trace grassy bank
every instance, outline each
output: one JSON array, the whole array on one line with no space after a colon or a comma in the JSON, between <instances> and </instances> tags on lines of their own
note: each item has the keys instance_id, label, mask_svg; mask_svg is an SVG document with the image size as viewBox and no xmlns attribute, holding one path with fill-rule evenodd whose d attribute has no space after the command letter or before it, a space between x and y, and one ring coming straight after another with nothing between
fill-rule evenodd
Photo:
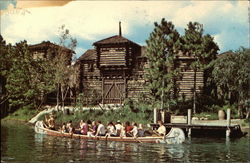
<instances>
[{"instance_id":1,"label":"grassy bank","mask_svg":"<svg viewBox=\"0 0 250 163\"><path fill-rule=\"evenodd\" d=\"M11 120L20 121L27 122L37 114L39 113L39 111L35 109L23 108L21 108L15 111L15 112L10 114L4 118L0 120L7 121Z\"/></svg>"},{"instance_id":2,"label":"grassy bank","mask_svg":"<svg viewBox=\"0 0 250 163\"><path fill-rule=\"evenodd\" d=\"M91 120L91 121L95 120L95 121L99 120L103 122L103 123L107 123L111 121L118 121L125 122L127 121L140 123L145 124L152 123L153 119L153 113L148 111L146 112L142 112L140 111L136 112L127 107L122 107L124 108L113 110L93 110L79 111L69 114L64 114L63 112L59 112L55 113L56 117L56 123L61 124L70 120L71 120L75 123L77 123L81 120Z\"/></svg>"}]
</instances>

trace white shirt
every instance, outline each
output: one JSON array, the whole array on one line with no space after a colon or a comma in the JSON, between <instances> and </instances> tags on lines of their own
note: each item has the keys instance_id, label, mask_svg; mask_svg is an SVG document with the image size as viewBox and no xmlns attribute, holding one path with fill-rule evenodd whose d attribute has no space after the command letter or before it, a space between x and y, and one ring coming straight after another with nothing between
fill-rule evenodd
<instances>
[{"instance_id":1,"label":"white shirt","mask_svg":"<svg viewBox=\"0 0 250 163\"><path fill-rule=\"evenodd\" d=\"M116 129L117 130L122 130L122 125L121 124L117 124L115 125Z\"/></svg>"},{"instance_id":2,"label":"white shirt","mask_svg":"<svg viewBox=\"0 0 250 163\"><path fill-rule=\"evenodd\" d=\"M137 126L133 126L133 129L131 131L134 137L136 137L138 133L138 127Z\"/></svg>"},{"instance_id":3,"label":"white shirt","mask_svg":"<svg viewBox=\"0 0 250 163\"><path fill-rule=\"evenodd\" d=\"M117 133L114 126L109 125L107 128L108 129L108 133L112 135L116 135Z\"/></svg>"},{"instance_id":4,"label":"white shirt","mask_svg":"<svg viewBox=\"0 0 250 163\"><path fill-rule=\"evenodd\" d=\"M103 124L99 124L97 130L97 135L105 135L106 134L106 130Z\"/></svg>"},{"instance_id":5,"label":"white shirt","mask_svg":"<svg viewBox=\"0 0 250 163\"><path fill-rule=\"evenodd\" d=\"M165 135L166 133L166 127L163 125L161 126L157 129L157 131L160 135L161 134Z\"/></svg>"}]
</instances>

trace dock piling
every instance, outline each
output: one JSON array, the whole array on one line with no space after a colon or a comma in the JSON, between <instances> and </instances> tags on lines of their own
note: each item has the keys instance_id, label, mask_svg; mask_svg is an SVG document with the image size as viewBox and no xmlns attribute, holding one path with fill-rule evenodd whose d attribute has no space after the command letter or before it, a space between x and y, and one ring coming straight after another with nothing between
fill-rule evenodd
<instances>
[{"instance_id":1,"label":"dock piling","mask_svg":"<svg viewBox=\"0 0 250 163\"><path fill-rule=\"evenodd\" d=\"M230 137L230 132L231 118L231 110L229 109L227 109L227 124L226 137Z\"/></svg>"},{"instance_id":2,"label":"dock piling","mask_svg":"<svg viewBox=\"0 0 250 163\"><path fill-rule=\"evenodd\" d=\"M158 109L154 108L154 122L156 125L157 121L157 110Z\"/></svg>"},{"instance_id":3,"label":"dock piling","mask_svg":"<svg viewBox=\"0 0 250 163\"><path fill-rule=\"evenodd\" d=\"M188 121L188 126L192 124L191 119L192 121L191 113L191 109L188 109L188 117L187 115ZM189 126L188 131L188 137L191 137L191 129Z\"/></svg>"},{"instance_id":4,"label":"dock piling","mask_svg":"<svg viewBox=\"0 0 250 163\"><path fill-rule=\"evenodd\" d=\"M231 110L229 109L227 109L227 126L228 128L231 124Z\"/></svg>"}]
</instances>

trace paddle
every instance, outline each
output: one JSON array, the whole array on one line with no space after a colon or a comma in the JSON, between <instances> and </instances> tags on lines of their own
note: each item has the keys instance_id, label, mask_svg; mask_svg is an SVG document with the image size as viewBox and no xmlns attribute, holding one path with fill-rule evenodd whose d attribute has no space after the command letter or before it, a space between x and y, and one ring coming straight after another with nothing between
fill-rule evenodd
<instances>
[{"instance_id":1,"label":"paddle","mask_svg":"<svg viewBox=\"0 0 250 163\"><path fill-rule=\"evenodd\" d=\"M157 136L161 136L162 137L162 135L160 135L157 131L153 130L153 134L154 132ZM164 134L163 138L165 136Z\"/></svg>"},{"instance_id":2,"label":"paddle","mask_svg":"<svg viewBox=\"0 0 250 163\"><path fill-rule=\"evenodd\" d=\"M138 141L139 143L143 143L142 142L132 135L131 133L127 132L127 134L128 134L133 137L134 137L134 139Z\"/></svg>"}]
</instances>

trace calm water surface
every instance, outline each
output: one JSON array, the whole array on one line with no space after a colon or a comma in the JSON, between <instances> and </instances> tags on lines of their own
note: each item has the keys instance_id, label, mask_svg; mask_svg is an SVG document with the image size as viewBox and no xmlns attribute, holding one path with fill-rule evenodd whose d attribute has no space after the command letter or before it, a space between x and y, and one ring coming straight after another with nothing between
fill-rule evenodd
<instances>
[{"instance_id":1,"label":"calm water surface","mask_svg":"<svg viewBox=\"0 0 250 163\"><path fill-rule=\"evenodd\" d=\"M89 141L74 139L54 137L34 133L34 131L32 127L18 123L12 123L1 122L1 163L6 162L63 162L67 163L80 162L144 162L142 163L151 162L211 162L215 163L220 162L233 162L237 163L244 162L250 162L249 149L249 137L245 137L228 141L224 138L193 138L190 140L186 140L184 144L178 145L155 144L135 143L108 142L102 141Z\"/></svg>"}]
</instances>

